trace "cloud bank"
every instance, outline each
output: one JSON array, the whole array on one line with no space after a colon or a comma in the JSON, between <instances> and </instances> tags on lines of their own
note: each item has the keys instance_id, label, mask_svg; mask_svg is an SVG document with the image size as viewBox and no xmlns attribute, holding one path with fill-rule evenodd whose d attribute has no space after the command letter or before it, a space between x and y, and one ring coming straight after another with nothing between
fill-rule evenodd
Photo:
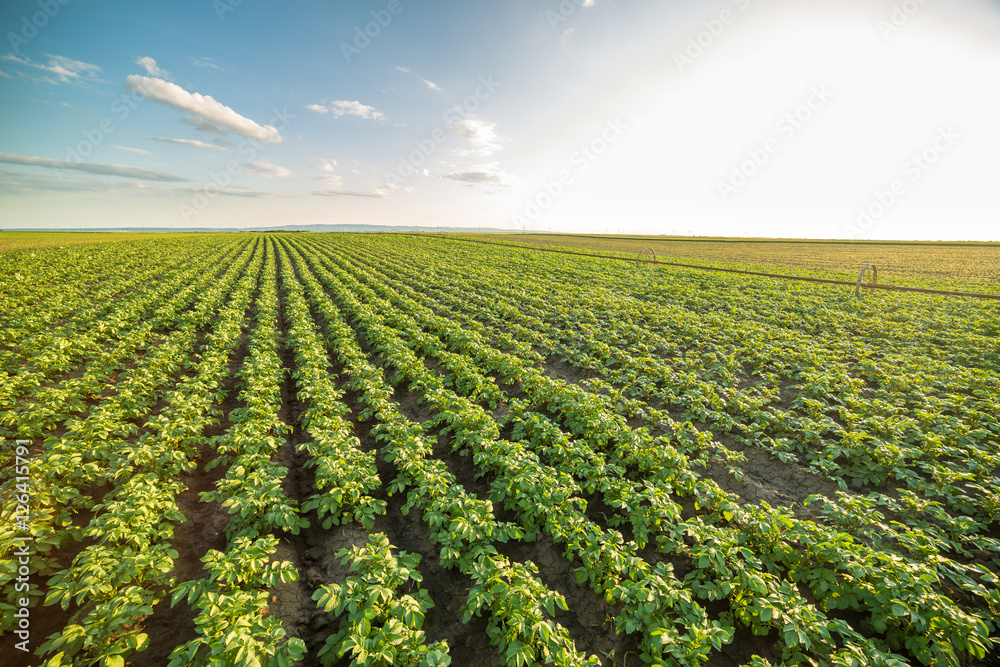
<instances>
[{"instance_id":1,"label":"cloud bank","mask_svg":"<svg viewBox=\"0 0 1000 667\"><path fill-rule=\"evenodd\" d=\"M161 79L136 75L128 75L125 85L126 89L149 100L166 104L180 110L189 112L217 126L226 128L243 136L267 143L277 143L283 140L277 129L272 126L262 126L238 113L209 96L189 92L175 84Z\"/></svg>"},{"instance_id":2,"label":"cloud bank","mask_svg":"<svg viewBox=\"0 0 1000 667\"><path fill-rule=\"evenodd\" d=\"M373 120L385 120L385 115L371 106L365 105L358 101L336 100L327 105L321 104L311 104L305 107L320 114L331 113L337 118L347 115L351 115Z\"/></svg>"},{"instance_id":3,"label":"cloud bank","mask_svg":"<svg viewBox=\"0 0 1000 667\"><path fill-rule=\"evenodd\" d=\"M161 172L122 165L109 164L87 163L19 155L0 153L0 162L57 169L73 170L96 174L127 177L145 180L167 182L185 182L189 179Z\"/></svg>"}]
</instances>

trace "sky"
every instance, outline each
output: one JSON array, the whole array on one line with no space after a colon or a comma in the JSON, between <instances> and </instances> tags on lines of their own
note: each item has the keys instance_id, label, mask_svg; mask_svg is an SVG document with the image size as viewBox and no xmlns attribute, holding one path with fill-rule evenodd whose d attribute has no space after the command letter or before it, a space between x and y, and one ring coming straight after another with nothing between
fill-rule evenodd
<instances>
[{"instance_id":1,"label":"sky","mask_svg":"<svg viewBox=\"0 0 1000 667\"><path fill-rule=\"evenodd\" d=\"M394 0L347 2L236 0L5 0L0 12L0 228L195 227L238 228L317 223L500 228L523 231L856 239L1000 240L1000 2L992 0L508 0L502 2Z\"/></svg>"}]
</instances>

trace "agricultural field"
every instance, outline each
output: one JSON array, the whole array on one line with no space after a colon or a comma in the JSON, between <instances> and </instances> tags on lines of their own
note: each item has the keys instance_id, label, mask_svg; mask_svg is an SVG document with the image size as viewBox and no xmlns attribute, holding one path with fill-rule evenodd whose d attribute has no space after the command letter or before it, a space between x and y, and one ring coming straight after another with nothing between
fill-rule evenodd
<instances>
[{"instance_id":1,"label":"agricultural field","mask_svg":"<svg viewBox=\"0 0 1000 667\"><path fill-rule=\"evenodd\" d=\"M760 271L796 275L824 274L840 278L856 278L860 269L868 264L875 264L882 276L895 284L939 284L950 287L966 282L979 283L975 288L981 291L984 284L997 285L1000 281L1000 243L980 242L832 241L807 241L791 239L752 239L676 238L652 236L595 236L564 234L468 234L463 236L480 240L528 245L540 248L562 248L578 251L636 256L647 249L653 252L645 257L682 263L736 266Z\"/></svg>"},{"instance_id":2,"label":"agricultural field","mask_svg":"<svg viewBox=\"0 0 1000 667\"><path fill-rule=\"evenodd\" d=\"M881 291L858 299L850 287L628 263L418 236L381 234L218 234L7 252L0 270L0 474L4 519L0 527L0 596L3 665L149 666L224 665L753 665L1000 666L1000 301Z\"/></svg>"},{"instance_id":3,"label":"agricultural field","mask_svg":"<svg viewBox=\"0 0 1000 667\"><path fill-rule=\"evenodd\" d=\"M148 239L153 238L153 234L141 232L52 232L0 231L0 252L5 251L56 246L64 246L133 240Z\"/></svg>"}]
</instances>

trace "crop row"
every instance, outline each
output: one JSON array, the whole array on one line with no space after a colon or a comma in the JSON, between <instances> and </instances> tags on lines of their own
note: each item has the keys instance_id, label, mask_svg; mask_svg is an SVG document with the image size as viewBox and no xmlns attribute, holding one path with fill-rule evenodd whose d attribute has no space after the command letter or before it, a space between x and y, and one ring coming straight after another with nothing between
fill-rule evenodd
<instances>
[{"instance_id":1,"label":"crop row","mask_svg":"<svg viewBox=\"0 0 1000 667\"><path fill-rule=\"evenodd\" d=\"M765 280L647 269L432 240L371 236L263 235L240 239L179 240L155 247L154 261L142 262L145 244L71 251L92 254L75 267L43 265L59 248L19 255L32 278L18 296L12 266L0 278L0 298L22 322L0 344L0 429L33 440L31 533L34 543L32 608L60 605L69 621L37 649L48 665L122 665L149 650L148 622L168 605L188 604L195 619L169 656L170 667L244 663L283 667L309 656L329 665L448 665L453 660L449 643L424 633L424 618L436 602L421 585L428 557L472 583L460 612L467 623L480 615L501 665L595 665L602 660L580 649L580 626L565 625L567 598L545 584L537 565L508 556L512 542L553 543L576 578L575 596L596 594L612 612L607 621L621 643L636 642L642 664L702 666L757 634L788 665L968 665L998 647L1000 464L995 355L985 345L996 314L968 304L935 313L921 296L860 303L805 285L779 290ZM333 625L320 648L269 609L275 587L300 579L296 565L278 559L279 546L308 543L343 524L356 524L369 537L336 554L352 570L344 579L309 584L314 603ZM214 489L200 494L201 510L226 514L225 547L180 555L174 533L190 505L189 476L219 466ZM738 496L741 479L766 483L751 462L758 450L814 486L777 505ZM0 609L15 610L14 525L0 528ZM434 549L421 556L384 534L398 519L417 516ZM4 510L12 513L18 496L10 465L1 473ZM302 460L315 484L303 490L285 465ZM481 480L478 495L456 478L455 460ZM175 578L181 557L205 566L189 581ZM100 264L116 261L132 275L117 279ZM375 444L363 447L358 428L369 430Z\"/></svg>"},{"instance_id":2,"label":"crop row","mask_svg":"<svg viewBox=\"0 0 1000 667\"><path fill-rule=\"evenodd\" d=\"M809 549L814 555L802 561L796 557L780 557L783 552L796 553L793 549L779 549L771 559L805 582L820 577L813 584L822 589L827 583L820 570L827 561L841 563L838 569L849 576L846 586L855 593L846 598L848 606L870 609L872 627L881 634L887 631L893 645L902 646L926 659L935 654L952 655L953 646L980 655L985 649L985 636L990 631L986 624L953 609L954 603L934 592L932 584L938 580L935 574L914 563L908 564L887 552L885 557L865 547L834 539L836 532L825 531L809 522L792 523L800 527L798 549L811 542L820 544ZM586 406L590 397L584 391L562 402L577 411L577 427L586 429L577 435L589 435L596 423L607 420L607 406L598 401L588 422ZM511 359L489 359L467 343L457 351L488 364L487 369L502 376ZM822 600L843 597L842 586L833 591L814 590ZM764 516L764 525L781 526L785 517L773 512ZM716 505L726 494L708 484L710 505ZM398 300L382 309L395 314L403 304ZM873 574L858 581L856 573L873 569ZM456 340L461 342L474 336L460 331ZM722 512L734 514L732 497L725 503L731 506ZM437 317L438 326L446 327L447 320ZM378 286L386 285L386 280L380 279L372 284ZM950 618L951 629L941 623ZM511 376L525 385L520 376ZM825 548L832 543L836 548ZM929 635L921 640L920 634Z\"/></svg>"}]
</instances>

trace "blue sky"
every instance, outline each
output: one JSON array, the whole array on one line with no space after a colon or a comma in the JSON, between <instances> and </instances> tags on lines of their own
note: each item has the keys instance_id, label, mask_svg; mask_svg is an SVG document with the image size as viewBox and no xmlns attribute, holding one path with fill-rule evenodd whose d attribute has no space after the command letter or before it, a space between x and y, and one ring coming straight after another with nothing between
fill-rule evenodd
<instances>
[{"instance_id":1,"label":"blue sky","mask_svg":"<svg viewBox=\"0 0 1000 667\"><path fill-rule=\"evenodd\" d=\"M648 0L510 0L500 3L404 0L357 2L206 0L165 3L94 0L13 0L0 8L0 227L9 228L126 226L247 227L297 223L366 223L590 232L848 238L1000 239L1000 188L996 187L1000 141L1000 4L991 0L725 0L659 3Z\"/></svg>"}]
</instances>

